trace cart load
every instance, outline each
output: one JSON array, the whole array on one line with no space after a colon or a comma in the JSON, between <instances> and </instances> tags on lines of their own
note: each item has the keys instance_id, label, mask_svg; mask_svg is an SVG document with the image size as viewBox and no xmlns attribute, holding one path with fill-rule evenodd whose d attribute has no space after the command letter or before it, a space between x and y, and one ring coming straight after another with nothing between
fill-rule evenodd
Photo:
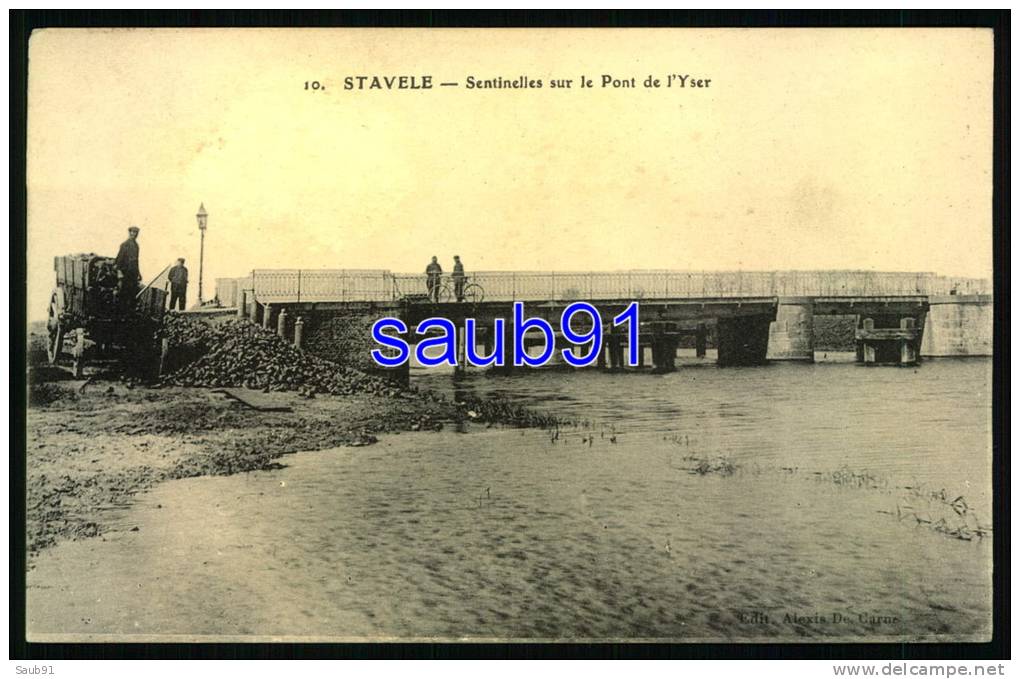
<instances>
[{"instance_id":1,"label":"cart load","mask_svg":"<svg viewBox=\"0 0 1020 679\"><path fill-rule=\"evenodd\" d=\"M49 362L56 365L69 356L75 376L81 377L86 358L114 359L124 365L144 370L147 366L158 365L159 332L161 327L167 291L147 286L140 289L125 284L118 273L114 258L91 254L79 254L55 257L56 286L53 290L48 310L47 327L48 334L47 351Z\"/></svg>"}]
</instances>

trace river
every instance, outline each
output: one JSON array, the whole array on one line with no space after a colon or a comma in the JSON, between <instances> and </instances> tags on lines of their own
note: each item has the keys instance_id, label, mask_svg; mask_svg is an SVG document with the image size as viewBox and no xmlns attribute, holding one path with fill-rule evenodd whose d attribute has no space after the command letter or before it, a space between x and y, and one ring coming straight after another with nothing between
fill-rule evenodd
<instances>
[{"instance_id":1,"label":"river","mask_svg":"<svg viewBox=\"0 0 1020 679\"><path fill-rule=\"evenodd\" d=\"M980 535L991 523L991 360L930 360L914 368L863 367L835 354L810 365L777 363L755 368L725 368L686 355L675 373L540 370L504 378L473 372L454 383L448 373L414 369L412 380L458 399L463 394L497 394L579 422L556 432L481 427L385 436L375 446L293 454L279 470L168 482L141 496L104 539L65 543L48 550L29 574L28 627L33 639L589 639L850 641L985 640L991 635L991 538Z\"/></svg>"}]
</instances>

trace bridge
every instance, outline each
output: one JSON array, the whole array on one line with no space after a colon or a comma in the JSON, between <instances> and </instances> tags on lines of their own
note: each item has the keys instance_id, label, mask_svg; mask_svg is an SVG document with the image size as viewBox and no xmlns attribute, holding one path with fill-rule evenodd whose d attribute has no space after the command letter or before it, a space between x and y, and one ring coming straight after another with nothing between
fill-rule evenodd
<instances>
[{"instance_id":1,"label":"bridge","mask_svg":"<svg viewBox=\"0 0 1020 679\"><path fill-rule=\"evenodd\" d=\"M259 270L240 278L217 279L216 296L220 304L271 328L326 357L352 359L337 355L334 346L356 347L363 368L376 368L367 363L370 322L382 316L400 316L412 329L407 341L414 341L414 325L430 316L443 316L462 326L464 317L474 317L481 331L476 339L491 351L495 318L512 318L512 301L523 301L527 315L545 318L557 331L562 310L575 299L591 302L606 319L621 312L633 300L641 302L640 356L642 364L649 349L654 369L671 370L678 343L689 337L701 357L711 335L720 365L755 365L771 360L814 360L813 318L817 315L856 315L857 359L863 363L914 364L924 349L928 355L985 355L991 353L991 282L985 279L945 277L931 272L825 271L713 272L646 270L587 272L469 272L467 300L457 303L447 275L437 300L429 296L425 274L399 274L384 270ZM608 332L599 364L621 368L625 339Z\"/></svg>"},{"instance_id":2,"label":"bridge","mask_svg":"<svg viewBox=\"0 0 1020 679\"><path fill-rule=\"evenodd\" d=\"M991 280L940 276L931 272L826 271L716 272L659 270L579 271L490 271L468 272L469 281L483 289L483 301L520 301L626 299L633 300L683 298L755 297L876 297L906 295L938 296L992 294ZM381 269L258 269L243 277L216 279L216 295L224 306L234 307L241 292L249 290L260 303L335 301L385 302L427 293L425 274L403 274Z\"/></svg>"}]
</instances>

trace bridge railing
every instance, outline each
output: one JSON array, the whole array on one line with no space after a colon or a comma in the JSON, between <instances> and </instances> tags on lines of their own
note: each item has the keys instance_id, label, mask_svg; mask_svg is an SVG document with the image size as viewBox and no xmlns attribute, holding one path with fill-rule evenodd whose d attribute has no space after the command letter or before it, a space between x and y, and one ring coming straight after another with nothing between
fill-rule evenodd
<instances>
[{"instance_id":1,"label":"bridge railing","mask_svg":"<svg viewBox=\"0 0 1020 679\"><path fill-rule=\"evenodd\" d=\"M484 299L491 301L533 300L694 298L756 297L761 296L881 296L925 294L934 287L935 275L931 273L841 272L790 271L786 272L691 272L669 271L572 272L480 272L468 272L469 280L484 288ZM397 275L395 289L400 294L426 292L426 277L422 275Z\"/></svg>"},{"instance_id":2,"label":"bridge railing","mask_svg":"<svg viewBox=\"0 0 1020 679\"><path fill-rule=\"evenodd\" d=\"M250 289L254 291L255 297L259 302L346 301L386 301L392 299L391 273L385 270L340 269L334 270L312 269L270 270L261 269L252 271Z\"/></svg>"},{"instance_id":3,"label":"bridge railing","mask_svg":"<svg viewBox=\"0 0 1020 679\"><path fill-rule=\"evenodd\" d=\"M486 301L638 299L649 298L763 296L772 295L773 279L771 273L694 273L655 271L611 272L491 272L468 272L468 282L482 286ZM427 276L422 275L394 275L394 292L397 299L406 295L425 294L427 289Z\"/></svg>"},{"instance_id":4,"label":"bridge railing","mask_svg":"<svg viewBox=\"0 0 1020 679\"><path fill-rule=\"evenodd\" d=\"M936 275L929 272L890 272L856 271L822 272L818 271L790 271L776 273L775 295L780 296L886 296L927 294Z\"/></svg>"},{"instance_id":5,"label":"bridge railing","mask_svg":"<svg viewBox=\"0 0 1020 679\"><path fill-rule=\"evenodd\" d=\"M593 300L622 299L762 297L767 296L870 296L923 295L991 294L991 282L985 279L946 277L927 272L832 271L719 272L641 270L637 271L587 272L532 271L528 272L479 271L467 273L469 281L482 287L486 301ZM428 292L425 274L396 274L386 270L352 269L313 270L305 269L256 269L247 277L236 279L216 279L217 296L225 306L234 306L243 290L251 290L260 302L309 301L393 301ZM449 283L448 271L443 278Z\"/></svg>"}]
</instances>

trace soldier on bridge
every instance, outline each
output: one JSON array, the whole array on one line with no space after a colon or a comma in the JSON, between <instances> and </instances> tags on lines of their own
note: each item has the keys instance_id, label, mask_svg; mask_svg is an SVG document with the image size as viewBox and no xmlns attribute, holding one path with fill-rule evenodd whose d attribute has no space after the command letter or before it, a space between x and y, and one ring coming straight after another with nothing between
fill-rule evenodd
<instances>
[{"instance_id":1,"label":"soldier on bridge","mask_svg":"<svg viewBox=\"0 0 1020 679\"><path fill-rule=\"evenodd\" d=\"M439 298L441 278L443 272L436 256L433 256L431 261L428 265L425 272L427 276L427 290L429 298L432 302L438 302Z\"/></svg>"},{"instance_id":2,"label":"soldier on bridge","mask_svg":"<svg viewBox=\"0 0 1020 679\"><path fill-rule=\"evenodd\" d=\"M463 302L464 296L465 279L464 267L460 259L459 255L454 255L454 267L452 277L454 284L454 289L457 302Z\"/></svg>"}]
</instances>

